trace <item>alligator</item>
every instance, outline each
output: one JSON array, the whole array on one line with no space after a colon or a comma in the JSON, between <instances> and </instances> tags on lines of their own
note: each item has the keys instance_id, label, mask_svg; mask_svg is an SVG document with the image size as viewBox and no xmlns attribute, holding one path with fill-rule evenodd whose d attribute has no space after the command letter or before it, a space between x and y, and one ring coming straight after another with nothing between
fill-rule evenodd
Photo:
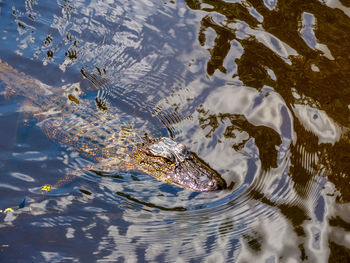
<instances>
[{"instance_id":1,"label":"alligator","mask_svg":"<svg viewBox=\"0 0 350 263\"><path fill-rule=\"evenodd\" d=\"M122 113L112 112L105 103L97 99L93 100L85 96L79 84L64 85L60 87L51 87L15 69L7 63L0 60L0 85L5 87L3 94L8 99L14 95L24 99L24 111L29 113L35 118L42 131L51 139L60 143L71 147L82 155L94 161L95 165L87 167L88 170L108 172L129 171L142 172L152 176L161 181L179 186L193 191L200 192L214 191L226 188L226 184L219 174L193 152L189 151L185 145L177 142L168 137L154 138L139 135L123 122L124 117ZM90 80L87 74L82 74Z\"/></svg>"}]
</instances>

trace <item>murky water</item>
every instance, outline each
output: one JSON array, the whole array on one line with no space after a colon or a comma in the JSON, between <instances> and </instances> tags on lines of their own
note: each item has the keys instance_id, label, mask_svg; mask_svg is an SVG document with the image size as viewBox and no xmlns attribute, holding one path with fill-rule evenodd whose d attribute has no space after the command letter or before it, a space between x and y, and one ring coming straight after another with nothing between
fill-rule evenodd
<instances>
[{"instance_id":1,"label":"murky water","mask_svg":"<svg viewBox=\"0 0 350 263\"><path fill-rule=\"evenodd\" d=\"M0 210L0 262L301 262L350 262L350 65L350 1L254 1L195 1L82 1L0 0L0 56L2 67L0 73ZM166 136L185 144L224 178L229 188L218 192L197 193L158 181L147 174L130 171L123 151L146 133L151 137ZM120 161L107 173L89 171L88 167L95 165L99 154L110 145L108 134L118 134L123 140L118 141L116 155ZM63 106L57 94L69 94L70 101L83 107L82 114ZM47 128L48 117L60 106L61 122ZM95 146L88 156L79 151L85 145ZM56 136L59 128L72 130L63 137ZM85 71L95 75L91 82L83 77ZM48 192L40 190L45 184L54 187Z\"/></svg>"}]
</instances>

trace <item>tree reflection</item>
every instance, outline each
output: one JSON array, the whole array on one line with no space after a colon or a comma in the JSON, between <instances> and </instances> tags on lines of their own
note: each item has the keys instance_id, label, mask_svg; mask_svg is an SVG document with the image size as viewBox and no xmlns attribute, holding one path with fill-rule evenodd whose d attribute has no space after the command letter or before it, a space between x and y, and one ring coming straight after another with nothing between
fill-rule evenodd
<instances>
[{"instance_id":1,"label":"tree reflection","mask_svg":"<svg viewBox=\"0 0 350 263\"><path fill-rule=\"evenodd\" d=\"M213 47L209 50L210 58L207 64L207 74L212 75L218 70L223 73L228 72L223 63L232 46L232 41L238 41L244 49L241 56L235 60L237 68L236 76L247 86L253 87L260 91L263 86L273 87L283 98L292 111L295 104L307 105L325 111L343 130L342 136L334 145L326 143L319 143L316 136L312 132L308 132L296 119L295 126L298 138L296 145L291 147L294 165L290 175L298 182L305 182L312 177L303 178L306 170L298 164L299 156L296 150L301 144L310 154L314 153L320 156L318 167L326 169L326 174L341 193L337 201L350 202L349 188L350 160L349 154L350 150L348 127L350 127L349 109L350 99L350 62L348 52L350 44L350 18L340 10L331 8L318 1L278 1L276 6L272 11L264 5L263 1L249 0L246 4L234 3L227 3L223 1L206 1L186 0L187 5L192 9L200 9L209 13L201 20L201 26L198 36L199 43L203 46L206 40L206 32L209 28L215 31L216 36ZM232 25L241 23L246 24L253 30L263 30L295 50L297 54L288 56L287 60L277 54L274 46L268 46L257 39L255 35L247 33L245 37L237 37L237 29ZM300 32L302 16L305 12L315 16L316 24L313 29L319 46L328 48L312 48L308 46ZM252 14L254 10L263 17L261 24ZM224 21L216 22L215 17L217 13L224 16ZM293 92L307 98L300 102ZM273 71L275 79L269 74L269 70ZM221 118L230 113L221 113ZM242 129L237 127L233 129Z\"/></svg>"},{"instance_id":2,"label":"tree reflection","mask_svg":"<svg viewBox=\"0 0 350 263\"><path fill-rule=\"evenodd\" d=\"M289 174L293 181L296 192L304 199L311 194L309 189L315 177L325 176L339 192L336 196L337 203L346 203L350 202L350 90L350 58L349 54L350 38L350 18L340 8L350 6L349 1L341 0L338 8L331 8L321 1L311 0L278 1L274 8L268 7L261 0L249 0L239 3L227 3L223 1L199 0L186 0L188 7L194 10L201 10L207 13L202 19L198 39L201 46L206 46L206 34L212 30L216 34L213 46L209 48L210 57L207 62L206 71L208 75L215 76L216 71L226 74L233 71L225 66L225 60L233 46L233 42L239 43L243 50L239 57L235 59L236 71L231 78L238 78L245 86L254 88L259 91L264 87L269 86L282 96L294 118L294 129L297 139L290 147L291 163ZM202 128L209 129L208 137L218 128L224 119L228 119L231 125L227 126L224 135L225 139L234 136L234 132L246 132L254 139L259 150L260 160L264 169L275 167L277 153L273 148L281 143L280 136L266 127L258 127L249 123L245 117L225 112L214 114L199 108L199 122ZM306 235L301 226L308 218L307 211L299 204L278 204L271 201L262 193L251 191L251 197L276 208L291 221L298 236ZM309 127L324 120L319 117L323 113L329 123L339 128L339 136L331 141L322 141L322 126L319 131ZM349 249L330 241L330 258L349 259ZM309 119L303 120L297 113L297 107L302 108L304 116L310 113ZM300 243L301 259L307 259L303 245ZM309 36L302 29L308 23ZM234 150L238 150L242 145L233 145ZM314 22L304 21L307 16Z\"/></svg>"}]
</instances>

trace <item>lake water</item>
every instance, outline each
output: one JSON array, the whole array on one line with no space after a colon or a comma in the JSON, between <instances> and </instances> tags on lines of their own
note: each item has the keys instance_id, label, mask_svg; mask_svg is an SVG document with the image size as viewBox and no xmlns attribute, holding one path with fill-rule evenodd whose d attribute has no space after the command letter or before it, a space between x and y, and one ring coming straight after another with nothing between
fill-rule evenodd
<instances>
[{"instance_id":1,"label":"lake water","mask_svg":"<svg viewBox=\"0 0 350 263\"><path fill-rule=\"evenodd\" d=\"M0 262L309 262L350 262L350 4L348 0L301 1L255 0L240 1L202 0L168 1L158 0L132 1L0 0ZM186 146L222 176L228 186L225 190L199 193L161 182L149 175L128 168L124 151L146 134L151 138L170 137ZM91 150L90 159L82 150L86 144L101 152L111 146L105 138L106 133L123 139L115 152L120 160L114 169L107 172L88 169L96 164L96 152ZM82 105L82 114L66 107L56 96L69 93L69 103ZM56 123L52 129L45 129L47 123ZM74 132L58 134L71 127ZM60 119L50 119L55 113ZM43 186L53 187L46 192ZM91 82L84 77L91 74Z\"/></svg>"}]
</instances>

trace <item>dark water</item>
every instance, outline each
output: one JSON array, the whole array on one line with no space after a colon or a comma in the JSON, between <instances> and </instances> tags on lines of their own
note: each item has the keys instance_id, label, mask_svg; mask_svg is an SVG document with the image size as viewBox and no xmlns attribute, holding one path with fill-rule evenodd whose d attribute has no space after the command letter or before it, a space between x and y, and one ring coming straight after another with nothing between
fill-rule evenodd
<instances>
[{"instance_id":1,"label":"dark water","mask_svg":"<svg viewBox=\"0 0 350 263\"><path fill-rule=\"evenodd\" d=\"M108 103L110 113L116 123L102 119L96 124L102 130L108 125L117 132L148 134L153 137L169 136L185 144L222 175L230 187L226 190L208 193L197 193L160 182L146 174L121 171L107 174L93 173L83 169L93 162L69 145L50 140L40 129L39 108L49 111L45 94L37 94L28 88L27 97L14 94L23 75L9 84L4 79L0 79L0 177L0 209L14 208L14 212L0 213L0 262L317 262L350 262L350 13L350 1L279 1L275 0L219 1L110 1L44 1L38 0L0 1L0 59L51 91L78 88L83 91L86 109L95 109L88 102L99 96ZM75 179L43 195L40 190L43 185L54 185L78 168L79 174ZM100 75L97 89L81 75L81 69L88 69ZM67 124L80 126L72 116L66 113ZM86 119L94 125L88 114Z\"/></svg>"}]
</instances>

